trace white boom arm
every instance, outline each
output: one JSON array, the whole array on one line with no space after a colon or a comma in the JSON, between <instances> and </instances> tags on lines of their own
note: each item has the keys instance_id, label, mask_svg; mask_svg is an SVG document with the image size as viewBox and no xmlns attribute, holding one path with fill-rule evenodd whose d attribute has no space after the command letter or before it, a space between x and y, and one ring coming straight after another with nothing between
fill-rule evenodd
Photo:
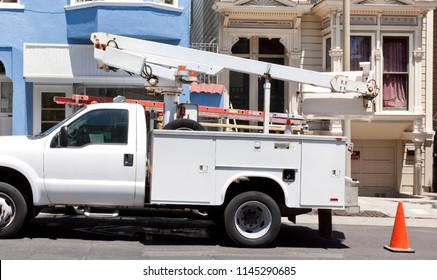
<instances>
[{"instance_id":1,"label":"white boom arm","mask_svg":"<svg viewBox=\"0 0 437 280\"><path fill-rule=\"evenodd\" d=\"M365 101L373 100L377 95L377 88L373 80L364 82L351 80L346 76L307 70L226 55L214 53L182 47L98 32L91 34L91 40L94 44L94 58L98 61L101 68L115 71L119 69L141 75L153 86L158 83L158 76L173 80L178 75L176 69L180 66L185 66L186 70L215 75L224 69L261 76L265 79L264 90L264 124L263 131L265 135L269 133L270 97L271 86L270 79L276 79L295 82L328 88L333 92L345 93L350 92L361 95ZM164 124L174 120L177 100L177 95L166 93L164 97Z\"/></svg>"},{"instance_id":2,"label":"white boom arm","mask_svg":"<svg viewBox=\"0 0 437 280\"><path fill-rule=\"evenodd\" d=\"M118 68L141 75L145 65L153 66L153 74L170 79L174 79L175 69L180 65L186 66L188 70L214 75L225 69L250 74L254 74L262 76L267 74L273 79L298 82L327 88L331 88L331 92L353 92L358 93L369 99L374 98L377 94L377 90L374 82L364 82L351 80L346 76L313 71L297 68L231 56L154 42L98 32L91 35L91 39L95 46L94 57L102 64L112 67Z\"/></svg>"}]
</instances>

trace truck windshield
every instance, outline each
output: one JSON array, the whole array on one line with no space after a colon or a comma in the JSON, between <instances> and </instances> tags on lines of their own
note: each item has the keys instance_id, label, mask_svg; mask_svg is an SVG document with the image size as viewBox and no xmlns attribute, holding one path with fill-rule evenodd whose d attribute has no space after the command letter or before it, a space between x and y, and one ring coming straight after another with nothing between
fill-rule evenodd
<instances>
[{"instance_id":1,"label":"truck windshield","mask_svg":"<svg viewBox=\"0 0 437 280\"><path fill-rule=\"evenodd\" d=\"M80 112L86 108L86 106L83 107L74 113L74 114L67 118L50 128L43 132L36 135L30 136L27 137L30 139L40 139L45 137L50 134L54 131L63 126L68 120L72 118Z\"/></svg>"}]
</instances>

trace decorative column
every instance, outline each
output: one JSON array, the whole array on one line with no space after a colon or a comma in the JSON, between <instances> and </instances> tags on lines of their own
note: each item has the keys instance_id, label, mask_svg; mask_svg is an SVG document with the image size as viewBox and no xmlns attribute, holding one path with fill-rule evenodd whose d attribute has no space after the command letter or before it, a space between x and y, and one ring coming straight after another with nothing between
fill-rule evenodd
<instances>
[{"instance_id":1,"label":"decorative column","mask_svg":"<svg viewBox=\"0 0 437 280\"><path fill-rule=\"evenodd\" d=\"M232 55L232 47L239 39L239 37L231 33L228 28L229 16L227 13L221 12L219 15L219 27L218 38L219 36L218 43L218 53L228 55ZM229 90L230 86L230 71L227 69L225 69L219 73L217 83L223 84L226 89ZM230 99L228 91L226 91L225 102L224 106L227 108L229 107Z\"/></svg>"},{"instance_id":2,"label":"decorative column","mask_svg":"<svg viewBox=\"0 0 437 280\"><path fill-rule=\"evenodd\" d=\"M330 133L331 135L335 135L339 136L343 135L343 128L342 121L338 119L332 119L334 120L330 120L330 127L329 125Z\"/></svg>"},{"instance_id":3,"label":"decorative column","mask_svg":"<svg viewBox=\"0 0 437 280\"><path fill-rule=\"evenodd\" d=\"M334 49L332 49L328 52L331 57L331 71L334 72L338 72L342 71L342 64L343 50L338 48ZM335 120L330 120L330 133L333 135L343 135L343 128L342 121L337 119L333 119Z\"/></svg>"},{"instance_id":4,"label":"decorative column","mask_svg":"<svg viewBox=\"0 0 437 280\"><path fill-rule=\"evenodd\" d=\"M382 50L377 45L377 49L374 50L375 67L374 76L375 81L376 79L376 84L380 87L380 91L382 91L382 84L383 86L382 78L383 74L382 63ZM383 107L383 96L376 98L376 102L375 106L376 112L380 112Z\"/></svg>"},{"instance_id":5,"label":"decorative column","mask_svg":"<svg viewBox=\"0 0 437 280\"><path fill-rule=\"evenodd\" d=\"M297 94L295 94L299 91L298 84L299 83L293 82L289 82L288 101L289 105L288 108L288 112L293 114L297 114L299 113L298 106L299 108L299 103L297 100ZM288 56L289 60L289 65L296 68L300 68L302 54L299 50L299 52L289 52L287 56Z\"/></svg>"},{"instance_id":6,"label":"decorative column","mask_svg":"<svg viewBox=\"0 0 437 280\"><path fill-rule=\"evenodd\" d=\"M423 114L424 112L422 105L421 83L422 75L422 61L425 57L425 53L420 47L413 51L414 65L414 75L413 79L414 83L414 105L413 109L414 113Z\"/></svg>"},{"instance_id":7,"label":"decorative column","mask_svg":"<svg viewBox=\"0 0 437 280\"><path fill-rule=\"evenodd\" d=\"M424 145L425 139L425 135L424 118L419 118L414 121L413 137L413 141L415 148L414 160L413 187L413 195L422 195L422 170L423 166L422 153L422 148ZM419 38L416 42L417 46L413 52L413 65L414 69L413 84L413 91L415 93L409 96L414 96L413 112L419 114L423 114L424 110L422 106L422 91L421 87L422 77L422 61L425 57L425 53L421 47L421 29L417 30L418 38ZM422 26L423 15L421 13L418 17L419 26Z\"/></svg>"},{"instance_id":8,"label":"decorative column","mask_svg":"<svg viewBox=\"0 0 437 280\"><path fill-rule=\"evenodd\" d=\"M343 50L341 47L341 39L340 35L341 23L341 11L337 11L335 18L335 21L334 30L332 30L333 37L331 40L331 50L330 48L329 54L331 58L331 71L334 72L341 72L343 69L342 64Z\"/></svg>"},{"instance_id":9,"label":"decorative column","mask_svg":"<svg viewBox=\"0 0 437 280\"><path fill-rule=\"evenodd\" d=\"M414 161L414 165L413 182L414 180L413 189L413 195L422 195L422 164L423 166L422 159L422 147L424 143L424 127L423 118L419 118L414 121L413 139L412 141L415 147Z\"/></svg>"},{"instance_id":10,"label":"decorative column","mask_svg":"<svg viewBox=\"0 0 437 280\"><path fill-rule=\"evenodd\" d=\"M300 32L300 16L298 16L292 29L289 30L285 33L281 34L279 41L285 48L288 60L285 64L286 65L296 68L301 68L301 59L302 55L301 51ZM286 95L284 97L287 105L284 109L288 111L288 113L293 114L299 114L299 103L297 99L297 94L296 94L299 90L299 83L295 82L287 82L285 85L285 91Z\"/></svg>"}]
</instances>

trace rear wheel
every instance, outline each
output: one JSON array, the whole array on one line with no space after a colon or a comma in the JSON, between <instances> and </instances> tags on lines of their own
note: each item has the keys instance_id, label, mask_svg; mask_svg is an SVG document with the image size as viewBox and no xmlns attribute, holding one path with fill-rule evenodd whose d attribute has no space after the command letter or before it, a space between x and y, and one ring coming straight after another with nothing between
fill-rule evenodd
<instances>
[{"instance_id":1,"label":"rear wheel","mask_svg":"<svg viewBox=\"0 0 437 280\"><path fill-rule=\"evenodd\" d=\"M16 189L12 186L6 183L0 182L0 238L7 238L13 236L22 226L26 218L27 212L27 207L26 202L22 194Z\"/></svg>"},{"instance_id":2,"label":"rear wheel","mask_svg":"<svg viewBox=\"0 0 437 280\"><path fill-rule=\"evenodd\" d=\"M236 196L230 201L225 210L224 217L225 230L232 241L241 246L250 247L263 247L268 245L275 240L280 229L281 223L281 216L279 208L275 201L269 196L263 193L257 192L246 192Z\"/></svg>"}]
</instances>

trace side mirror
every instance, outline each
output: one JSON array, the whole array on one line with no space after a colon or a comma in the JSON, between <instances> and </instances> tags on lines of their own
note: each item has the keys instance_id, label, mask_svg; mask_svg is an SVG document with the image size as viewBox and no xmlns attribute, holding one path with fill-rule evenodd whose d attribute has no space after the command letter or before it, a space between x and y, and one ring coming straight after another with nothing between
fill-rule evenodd
<instances>
[{"instance_id":1,"label":"side mirror","mask_svg":"<svg viewBox=\"0 0 437 280\"><path fill-rule=\"evenodd\" d=\"M68 127L64 126L63 127L62 126L58 135L58 141L59 147L67 147L68 145L68 139L67 128Z\"/></svg>"}]
</instances>

